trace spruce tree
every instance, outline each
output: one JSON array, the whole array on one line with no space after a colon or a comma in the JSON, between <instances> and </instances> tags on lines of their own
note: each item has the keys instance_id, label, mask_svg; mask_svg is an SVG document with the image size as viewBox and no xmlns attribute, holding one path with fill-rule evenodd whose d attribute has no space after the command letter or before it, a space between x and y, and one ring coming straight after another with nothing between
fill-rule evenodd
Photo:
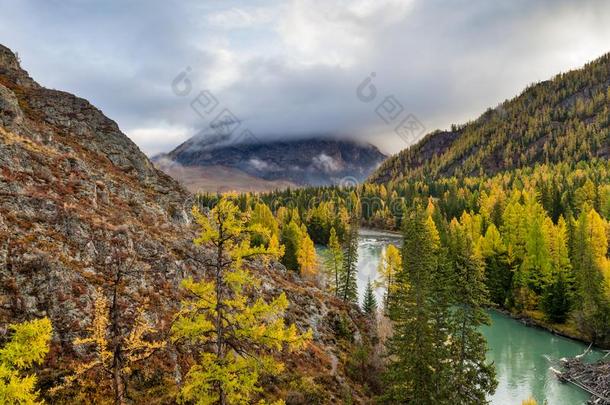
<instances>
[{"instance_id":1,"label":"spruce tree","mask_svg":"<svg viewBox=\"0 0 610 405\"><path fill-rule=\"evenodd\" d=\"M451 331L450 348L451 387L449 403L470 404L480 404L487 403L486 396L493 393L497 384L493 365L486 362L487 345L485 339L479 330L482 325L489 325L491 321L484 308L488 305L487 290L484 283L484 275L482 264L474 257L472 243L469 233L459 225L452 223L449 240L449 258L455 279L452 294L452 305L450 327Z\"/></svg>"},{"instance_id":2,"label":"spruce tree","mask_svg":"<svg viewBox=\"0 0 610 405\"><path fill-rule=\"evenodd\" d=\"M493 223L487 229L485 235L480 244L481 253L485 264L485 276L484 280L489 292L489 297L492 302L497 305L504 308L508 307L508 300L510 293L513 273L507 264L507 260L506 249L504 245L500 234Z\"/></svg>"},{"instance_id":3,"label":"spruce tree","mask_svg":"<svg viewBox=\"0 0 610 405\"><path fill-rule=\"evenodd\" d=\"M403 218L403 227L402 269L396 276L394 298L390 301L389 316L393 324L394 333L386 342L388 365L384 378L386 387L382 400L393 403L434 404L446 398L447 383L444 377L439 371L443 369L444 351L447 334L440 330L434 320L440 318L446 319L448 315L436 306L438 301L434 295L435 274L439 268L437 240L438 236L427 221L424 213L420 209L407 213Z\"/></svg>"},{"instance_id":4,"label":"spruce tree","mask_svg":"<svg viewBox=\"0 0 610 405\"><path fill-rule=\"evenodd\" d=\"M332 227L330 231L330 235L324 262L327 271L332 284L331 290L334 292L336 296L339 296L340 284L339 280L343 263L343 253L334 227Z\"/></svg>"},{"instance_id":5,"label":"spruce tree","mask_svg":"<svg viewBox=\"0 0 610 405\"><path fill-rule=\"evenodd\" d=\"M343 265L340 278L339 294L340 298L347 302L355 303L358 301L357 274L358 248L359 224L357 218L352 218L348 228L344 244L343 257Z\"/></svg>"},{"instance_id":6,"label":"spruce tree","mask_svg":"<svg viewBox=\"0 0 610 405\"><path fill-rule=\"evenodd\" d=\"M556 226L548 218L545 225L547 237L550 243L550 250L551 272L550 277L544 289L541 302L541 307L549 321L557 323L564 323L571 308L571 295L570 291L573 283L571 275L571 264L569 258L568 247L567 224L561 215Z\"/></svg>"},{"instance_id":7,"label":"spruce tree","mask_svg":"<svg viewBox=\"0 0 610 405\"><path fill-rule=\"evenodd\" d=\"M369 317L374 318L377 312L377 300L374 291L373 286L369 278L366 285L363 298L362 309Z\"/></svg>"},{"instance_id":8,"label":"spruce tree","mask_svg":"<svg viewBox=\"0 0 610 405\"><path fill-rule=\"evenodd\" d=\"M288 224L283 227L281 233L281 244L285 246L285 251L281 261L285 265L288 270L299 271L298 253L302 237L302 233L299 225L292 219Z\"/></svg>"},{"instance_id":9,"label":"spruce tree","mask_svg":"<svg viewBox=\"0 0 610 405\"><path fill-rule=\"evenodd\" d=\"M568 283L563 273L559 273L555 279L550 284L546 286L542 297L541 306L548 320L555 323L564 323L566 320L571 307L570 298L569 300L570 291Z\"/></svg>"}]
</instances>

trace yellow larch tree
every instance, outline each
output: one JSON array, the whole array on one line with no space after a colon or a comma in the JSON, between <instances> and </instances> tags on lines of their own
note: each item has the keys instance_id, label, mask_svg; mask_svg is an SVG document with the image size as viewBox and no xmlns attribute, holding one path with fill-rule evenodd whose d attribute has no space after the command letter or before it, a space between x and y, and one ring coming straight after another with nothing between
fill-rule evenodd
<instances>
[{"instance_id":1,"label":"yellow larch tree","mask_svg":"<svg viewBox=\"0 0 610 405\"><path fill-rule=\"evenodd\" d=\"M314 278L318 273L318 262L314 244L310 237L305 233L299 245L299 249L297 253L297 261L299 265L300 271L302 276L308 278Z\"/></svg>"},{"instance_id":2,"label":"yellow larch tree","mask_svg":"<svg viewBox=\"0 0 610 405\"><path fill-rule=\"evenodd\" d=\"M127 379L131 374L135 365L148 358L158 350L166 346L164 341L151 340L149 337L157 332L147 322L143 308L138 308L135 319L128 333L120 335L113 333L112 323L110 318L111 310L108 299L101 289L97 289L93 307L92 322L87 328L87 333L86 337L74 339L74 345L90 348L91 352L89 361L74 364L74 373L66 377L62 384L52 389L51 393L57 393L71 387L75 387L79 391L78 395L80 401L94 401L98 403L110 403L121 404L126 402L127 392ZM112 398L107 394L112 392Z\"/></svg>"},{"instance_id":3,"label":"yellow larch tree","mask_svg":"<svg viewBox=\"0 0 610 405\"><path fill-rule=\"evenodd\" d=\"M311 331L300 335L294 324L287 326L284 320L284 314L288 306L288 300L283 293L268 302L256 293L261 282L243 266L244 259L258 257L262 255L278 256L277 246L251 246L250 240L251 234L268 235L269 231L258 224L247 226L248 221L230 199L223 197L207 215L194 208L193 214L200 227L199 237L194 241L198 245L205 245L212 248L214 253L205 264L209 278L198 281L189 278L182 283L188 297L182 303L172 328L173 339L176 344L187 343L199 351L198 362L190 368L177 400L182 403L213 404L249 404L263 390L258 379L264 375L277 375L283 371L283 365L276 356L284 350L293 351L303 349L311 337Z\"/></svg>"},{"instance_id":4,"label":"yellow larch tree","mask_svg":"<svg viewBox=\"0 0 610 405\"><path fill-rule=\"evenodd\" d=\"M378 284L385 289L384 309L387 309L394 289L394 284L396 277L396 275L402 267L402 260L399 249L394 244L389 244L382 255L378 268L379 279Z\"/></svg>"},{"instance_id":5,"label":"yellow larch tree","mask_svg":"<svg viewBox=\"0 0 610 405\"><path fill-rule=\"evenodd\" d=\"M47 317L36 320L28 321L18 324L9 325L9 329L13 332L11 338L0 351L0 403L8 405L17 405L42 404L45 402L38 398L38 393L35 389L37 381L35 374L26 374L27 370L34 365L42 363L48 352L52 331L51 323Z\"/></svg>"}]
</instances>

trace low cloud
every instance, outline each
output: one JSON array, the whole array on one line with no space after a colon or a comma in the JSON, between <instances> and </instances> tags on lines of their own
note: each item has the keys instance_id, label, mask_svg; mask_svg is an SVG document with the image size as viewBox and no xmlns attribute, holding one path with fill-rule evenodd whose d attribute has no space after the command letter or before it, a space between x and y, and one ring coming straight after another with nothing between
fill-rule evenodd
<instances>
[{"instance_id":1,"label":"low cloud","mask_svg":"<svg viewBox=\"0 0 610 405\"><path fill-rule=\"evenodd\" d=\"M312 164L314 168L321 170L326 173L331 173L339 171L343 168L340 162L336 161L335 159L329 156L324 153L322 153L312 159Z\"/></svg>"},{"instance_id":2,"label":"low cloud","mask_svg":"<svg viewBox=\"0 0 610 405\"><path fill-rule=\"evenodd\" d=\"M268 163L257 158L251 158L248 163L255 169L259 171L265 171L269 169L270 169L270 165Z\"/></svg>"}]
</instances>

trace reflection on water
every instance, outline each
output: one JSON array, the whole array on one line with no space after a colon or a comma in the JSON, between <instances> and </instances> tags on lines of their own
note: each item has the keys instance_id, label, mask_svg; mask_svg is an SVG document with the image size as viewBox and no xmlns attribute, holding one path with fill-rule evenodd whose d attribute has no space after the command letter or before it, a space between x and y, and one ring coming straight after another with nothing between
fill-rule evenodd
<instances>
[{"instance_id":1,"label":"reflection on water","mask_svg":"<svg viewBox=\"0 0 610 405\"><path fill-rule=\"evenodd\" d=\"M519 322L496 312L491 312L492 326L483 328L483 333L487 339L489 348L488 359L494 362L499 383L495 395L490 399L492 404L502 405L511 404L519 405L523 399L533 396L539 404L558 405L577 405L586 403L588 395L574 386L560 383L551 373L549 369L550 364L544 356L549 356L555 359L572 356L583 352L587 348L584 344L554 335L543 330L525 326ZM389 243L400 245L400 237L362 229L360 237L358 251L358 287L361 297L368 279L375 280L377 276L377 268L381 255ZM593 352L587 356L590 361L600 357L601 352ZM382 303L383 291L380 287L376 292L378 301Z\"/></svg>"},{"instance_id":2,"label":"reflection on water","mask_svg":"<svg viewBox=\"0 0 610 405\"><path fill-rule=\"evenodd\" d=\"M373 231L362 230L360 234L358 249L358 262L357 264L358 274L357 284L361 303L368 279L375 281L378 276L377 270L380 259L385 252L386 247L390 242L400 248L401 241L400 237L395 235L378 233ZM384 291L381 287L374 290L379 304L383 302Z\"/></svg>"}]
</instances>

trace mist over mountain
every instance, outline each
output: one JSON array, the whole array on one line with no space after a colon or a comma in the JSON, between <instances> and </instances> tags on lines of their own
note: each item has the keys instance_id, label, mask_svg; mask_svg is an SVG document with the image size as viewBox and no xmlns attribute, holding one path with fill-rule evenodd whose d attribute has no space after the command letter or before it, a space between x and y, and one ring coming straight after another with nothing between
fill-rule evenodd
<instances>
[{"instance_id":1,"label":"mist over mountain","mask_svg":"<svg viewBox=\"0 0 610 405\"><path fill-rule=\"evenodd\" d=\"M179 180L186 181L182 173L189 171L191 177L194 170L198 170L202 176L206 176L206 168L224 168L234 173L240 173L270 183L261 188L273 189L288 185L325 185L347 183L351 184L363 181L377 168L386 157L377 147L371 144L346 139L316 136L285 140L260 140L253 137L240 139L222 135L201 135L190 139L167 154L159 155L153 159L161 169L168 171ZM247 184L242 187L235 185L236 189L249 188ZM192 189L198 185L187 181ZM175 169L179 164L180 170Z\"/></svg>"}]
</instances>

